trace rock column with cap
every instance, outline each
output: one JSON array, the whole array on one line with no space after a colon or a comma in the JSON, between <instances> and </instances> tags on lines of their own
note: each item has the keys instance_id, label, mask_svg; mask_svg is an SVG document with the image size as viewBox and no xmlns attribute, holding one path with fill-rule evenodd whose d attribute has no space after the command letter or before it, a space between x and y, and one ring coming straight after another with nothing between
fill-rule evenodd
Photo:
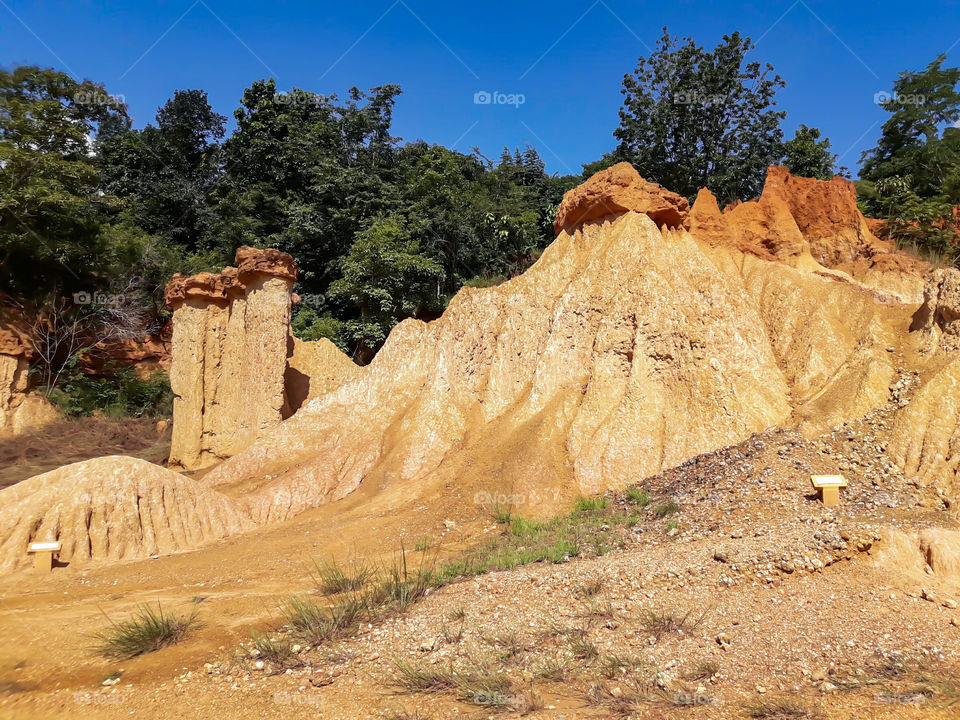
<instances>
[{"instance_id":1,"label":"rock column with cap","mask_svg":"<svg viewBox=\"0 0 960 720\"><path fill-rule=\"evenodd\" d=\"M293 284L298 270L291 256L276 250L241 247L236 254L236 267L227 267L220 274L204 273L188 277L176 275L167 286L166 301L174 310L170 380L174 396L174 419L170 467L190 470L205 467L231 456L267 434L285 415L284 374L286 370Z\"/></svg>"}]
</instances>

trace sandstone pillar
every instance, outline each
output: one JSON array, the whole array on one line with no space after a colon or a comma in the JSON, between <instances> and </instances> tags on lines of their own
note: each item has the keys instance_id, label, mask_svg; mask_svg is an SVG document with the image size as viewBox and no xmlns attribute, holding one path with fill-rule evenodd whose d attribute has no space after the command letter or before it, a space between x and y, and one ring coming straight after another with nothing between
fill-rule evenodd
<instances>
[{"instance_id":1,"label":"sandstone pillar","mask_svg":"<svg viewBox=\"0 0 960 720\"><path fill-rule=\"evenodd\" d=\"M220 274L202 273L191 277L175 276L167 286L166 301L174 310L170 380L174 396L174 419L170 466L181 469L196 469L212 465L236 453L264 436L283 419L285 407L284 386L293 284L298 270L290 255L271 249L240 248L236 254L236 267L225 268Z\"/></svg>"}]
</instances>

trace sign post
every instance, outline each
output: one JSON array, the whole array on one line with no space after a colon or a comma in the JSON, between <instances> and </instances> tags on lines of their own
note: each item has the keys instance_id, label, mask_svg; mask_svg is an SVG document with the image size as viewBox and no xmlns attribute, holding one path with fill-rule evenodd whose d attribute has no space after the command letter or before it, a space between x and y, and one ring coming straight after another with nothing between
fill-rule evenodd
<instances>
[{"instance_id":1,"label":"sign post","mask_svg":"<svg viewBox=\"0 0 960 720\"><path fill-rule=\"evenodd\" d=\"M839 504L839 488L847 486L847 480L841 475L813 475L811 478L812 486L817 489L819 497L825 507L833 507Z\"/></svg>"}]
</instances>

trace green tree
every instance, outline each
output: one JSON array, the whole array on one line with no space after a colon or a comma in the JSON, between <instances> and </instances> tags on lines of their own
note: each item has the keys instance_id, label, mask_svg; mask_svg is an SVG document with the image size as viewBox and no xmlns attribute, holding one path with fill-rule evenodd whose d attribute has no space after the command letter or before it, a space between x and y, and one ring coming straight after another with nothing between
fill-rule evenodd
<instances>
[{"instance_id":1,"label":"green tree","mask_svg":"<svg viewBox=\"0 0 960 720\"><path fill-rule=\"evenodd\" d=\"M39 298L51 293L90 290L108 270L122 263L101 230L117 207L116 199L99 192L98 173L91 156L96 138L123 131L130 123L123 102L107 93L104 86L89 81L77 82L63 72L25 65L9 71L0 70L0 291L20 298Z\"/></svg>"},{"instance_id":2,"label":"green tree","mask_svg":"<svg viewBox=\"0 0 960 720\"><path fill-rule=\"evenodd\" d=\"M339 277L339 259L349 251L357 229L395 208L397 198L392 174L395 166L396 140L390 134L393 104L401 89L393 84L374 88L368 94L352 88L346 102L302 90L278 91L273 80L258 81L244 91L240 106L234 114L238 128L224 144L224 176L218 190L222 243L230 250L242 244L275 246L295 255L301 268L301 287L308 293L325 294L330 282Z\"/></svg>"},{"instance_id":3,"label":"green tree","mask_svg":"<svg viewBox=\"0 0 960 720\"><path fill-rule=\"evenodd\" d=\"M894 84L892 92L878 94L877 99L883 109L892 115L884 124L877 146L863 154L861 178L875 182L885 178L900 177L909 179L910 186L922 199L942 194L946 179L953 175L960 164L960 129L950 126L960 118L960 92L956 89L960 78L960 68L944 68L945 56L940 55L921 72L902 72Z\"/></svg>"},{"instance_id":4,"label":"green tree","mask_svg":"<svg viewBox=\"0 0 960 720\"><path fill-rule=\"evenodd\" d=\"M960 68L944 68L945 56L940 55L921 72L902 72L890 92L878 94L877 99L890 118L884 123L877 146L863 154L861 176L858 191L862 193L864 211L888 219L890 235L899 244L913 246L923 252L932 252L937 257L955 261L957 238L952 228L953 220L952 209L960 200L960 128L954 126L960 118Z\"/></svg>"},{"instance_id":5,"label":"green tree","mask_svg":"<svg viewBox=\"0 0 960 720\"><path fill-rule=\"evenodd\" d=\"M114 135L99 143L99 161L104 189L122 199L128 217L137 225L167 244L176 244L188 252L211 247L218 223L210 196L219 175L219 142L223 137L226 118L212 110L205 91L197 90L177 90L173 98L158 109L155 125Z\"/></svg>"},{"instance_id":6,"label":"green tree","mask_svg":"<svg viewBox=\"0 0 960 720\"><path fill-rule=\"evenodd\" d=\"M780 159L782 146L781 122L786 113L774 110L776 91L786 85L769 63L745 62L745 55L754 47L750 39L737 33L726 35L713 51L707 51L688 37L681 43L665 29L656 49L649 57L641 57L634 72L623 77L624 102L620 112L620 124L614 134L619 143L612 159L630 161L644 177L690 198L702 187L708 187L723 203L757 196L762 188L766 168Z\"/></svg>"},{"instance_id":7,"label":"green tree","mask_svg":"<svg viewBox=\"0 0 960 720\"><path fill-rule=\"evenodd\" d=\"M821 131L817 128L811 128L801 124L795 132L794 138L784 143L782 164L788 168L792 174L803 177L815 178L823 180L830 180L836 175L847 176L847 169L837 165L837 155L830 152L831 144L828 138L821 139Z\"/></svg>"},{"instance_id":8,"label":"green tree","mask_svg":"<svg viewBox=\"0 0 960 720\"><path fill-rule=\"evenodd\" d=\"M443 270L439 264L422 254L419 244L401 218L392 215L377 219L358 235L350 251L341 261L342 277L331 285L330 296L357 309L360 317L347 321L346 335L355 343L356 353L361 361L369 361L376 349L382 344L391 328L402 319L416 316L437 306L438 289L443 277Z\"/></svg>"}]
</instances>

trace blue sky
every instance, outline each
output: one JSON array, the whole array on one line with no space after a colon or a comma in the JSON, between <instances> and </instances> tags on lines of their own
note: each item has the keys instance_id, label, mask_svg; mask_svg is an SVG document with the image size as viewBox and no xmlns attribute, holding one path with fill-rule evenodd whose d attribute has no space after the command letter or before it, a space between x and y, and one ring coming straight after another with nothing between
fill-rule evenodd
<instances>
[{"instance_id":1,"label":"blue sky","mask_svg":"<svg viewBox=\"0 0 960 720\"><path fill-rule=\"evenodd\" d=\"M124 96L138 127L152 121L156 108L179 88L205 88L216 110L230 117L244 88L256 79L273 76L282 90L296 87L327 94L392 82L404 88L395 113L395 133L407 140L423 139L467 152L477 145L485 155L496 157L503 146L537 145L551 172L575 172L613 147L622 78L658 39L662 26L712 48L724 34L738 30L758 42L752 56L772 63L788 83L778 100L787 112L787 136L800 122L819 127L830 137L844 164L856 170L861 151L873 146L886 115L874 102L875 93L889 89L899 71L922 68L939 53L947 52L950 65L960 65L960 0L915 2L850 0L688 1L631 2L627 0L438 2L431 0L378 0L366 2L228 2L224 0L111 1L0 0L0 64L46 64L106 84L109 92ZM523 95L523 104L475 104L476 92Z\"/></svg>"}]
</instances>

